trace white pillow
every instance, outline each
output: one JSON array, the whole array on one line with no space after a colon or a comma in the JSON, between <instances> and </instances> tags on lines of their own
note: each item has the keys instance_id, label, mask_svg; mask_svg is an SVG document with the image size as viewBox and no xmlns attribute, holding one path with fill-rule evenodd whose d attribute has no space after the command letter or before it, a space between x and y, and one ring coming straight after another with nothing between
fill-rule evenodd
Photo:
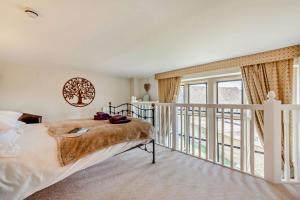
<instances>
[{"instance_id":1,"label":"white pillow","mask_svg":"<svg viewBox=\"0 0 300 200\"><path fill-rule=\"evenodd\" d=\"M18 129L19 128L13 128L5 132L0 133L0 157L16 157L20 149L18 145L16 143L17 138L20 136Z\"/></svg>"},{"instance_id":2,"label":"white pillow","mask_svg":"<svg viewBox=\"0 0 300 200\"><path fill-rule=\"evenodd\" d=\"M15 144L16 141L20 134L19 128L26 123L19 121L18 120L22 114L22 113L7 111L0 111L0 157L16 157L20 149L18 145Z\"/></svg>"},{"instance_id":3,"label":"white pillow","mask_svg":"<svg viewBox=\"0 0 300 200\"><path fill-rule=\"evenodd\" d=\"M0 143L0 158L3 157L16 157L18 154L20 150L20 147L19 146L15 144L11 145L1 145Z\"/></svg>"},{"instance_id":4,"label":"white pillow","mask_svg":"<svg viewBox=\"0 0 300 200\"><path fill-rule=\"evenodd\" d=\"M20 134L18 133L17 129L10 129L9 131L3 132L0 134L0 145L10 145L15 144L16 139L18 138Z\"/></svg>"},{"instance_id":5,"label":"white pillow","mask_svg":"<svg viewBox=\"0 0 300 200\"><path fill-rule=\"evenodd\" d=\"M0 111L0 116L2 116L16 120L18 120L22 115L22 113L13 111Z\"/></svg>"},{"instance_id":6,"label":"white pillow","mask_svg":"<svg viewBox=\"0 0 300 200\"><path fill-rule=\"evenodd\" d=\"M22 125L26 123L19 121L12 118L0 115L0 131L7 131L7 129L16 128L20 127Z\"/></svg>"},{"instance_id":7,"label":"white pillow","mask_svg":"<svg viewBox=\"0 0 300 200\"><path fill-rule=\"evenodd\" d=\"M12 128L14 128L6 123L0 121L0 133L5 132L11 129Z\"/></svg>"}]
</instances>

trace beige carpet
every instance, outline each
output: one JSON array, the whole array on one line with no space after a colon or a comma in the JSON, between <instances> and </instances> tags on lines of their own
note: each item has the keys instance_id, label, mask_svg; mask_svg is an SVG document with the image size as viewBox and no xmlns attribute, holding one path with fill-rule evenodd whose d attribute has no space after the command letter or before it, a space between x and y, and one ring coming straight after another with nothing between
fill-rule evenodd
<instances>
[{"instance_id":1,"label":"beige carpet","mask_svg":"<svg viewBox=\"0 0 300 200\"><path fill-rule=\"evenodd\" d=\"M300 185L272 185L260 179L246 175L188 156L178 152L174 152L158 146L157 151L157 164L151 165L151 155L137 149L112 158L97 165L77 173L60 182L30 196L27 200L53 199L58 200L75 200L79 199L104 200L151 200L155 199L164 200L182 200L207 199L211 200L218 199L240 199L245 200L249 199L253 200L262 199L297 199L296 194L300 200Z\"/></svg>"}]
</instances>

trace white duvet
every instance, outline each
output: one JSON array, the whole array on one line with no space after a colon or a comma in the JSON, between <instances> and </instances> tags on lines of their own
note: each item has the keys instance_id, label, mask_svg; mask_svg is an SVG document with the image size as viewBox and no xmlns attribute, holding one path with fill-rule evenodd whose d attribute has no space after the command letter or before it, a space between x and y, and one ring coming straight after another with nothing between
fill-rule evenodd
<instances>
[{"instance_id":1,"label":"white duvet","mask_svg":"<svg viewBox=\"0 0 300 200\"><path fill-rule=\"evenodd\" d=\"M20 151L17 157L9 158L0 158L0 200L6 200L23 199L29 196L35 192L47 187L63 179L80 170L84 169L102 161L128 149L144 141L129 142L116 145L110 147L94 153L79 160L72 164L62 167L61 167L57 157L57 145L55 139L51 137L47 134L47 128L42 124L37 124L33 125L24 125L21 131L23 132L18 138L17 143L20 147Z\"/></svg>"}]
</instances>

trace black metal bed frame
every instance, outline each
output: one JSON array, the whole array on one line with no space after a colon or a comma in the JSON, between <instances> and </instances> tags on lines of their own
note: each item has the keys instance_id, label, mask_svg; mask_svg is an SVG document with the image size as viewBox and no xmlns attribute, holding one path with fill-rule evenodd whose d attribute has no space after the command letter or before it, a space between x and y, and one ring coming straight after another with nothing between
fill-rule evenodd
<instances>
[{"instance_id":1,"label":"black metal bed frame","mask_svg":"<svg viewBox=\"0 0 300 200\"><path fill-rule=\"evenodd\" d=\"M153 104L151 104L151 109L141 108L135 105L129 103L125 103L117 106L112 106L111 102L109 102L109 113L110 115L115 114L123 115L127 116L134 117L134 114L137 118L145 120L150 119L151 119L152 125L155 126L155 105ZM152 164L155 164L155 139L152 139L146 143L142 143L135 146L127 150L115 155L118 155L134 149L138 148L142 150L152 154ZM148 150L147 146L148 144L152 144L152 151L150 150ZM133 108L137 109L137 114L133 109ZM150 111L150 115L148 114Z\"/></svg>"}]
</instances>

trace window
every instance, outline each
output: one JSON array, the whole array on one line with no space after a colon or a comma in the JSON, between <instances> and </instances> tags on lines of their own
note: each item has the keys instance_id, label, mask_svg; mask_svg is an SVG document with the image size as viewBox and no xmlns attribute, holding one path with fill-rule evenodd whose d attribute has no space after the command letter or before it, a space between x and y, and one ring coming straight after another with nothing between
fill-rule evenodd
<instances>
[{"instance_id":1,"label":"window","mask_svg":"<svg viewBox=\"0 0 300 200\"><path fill-rule=\"evenodd\" d=\"M184 85L180 85L180 86L177 98L177 103L184 103Z\"/></svg>"},{"instance_id":2,"label":"window","mask_svg":"<svg viewBox=\"0 0 300 200\"><path fill-rule=\"evenodd\" d=\"M227 81L216 81L217 101L218 104L244 104L243 93L243 85L242 80L231 80ZM233 144L234 164L233 162L235 168L240 168L239 164L240 154L240 138L241 140L240 129L241 124L240 115L240 109L234 109L233 112ZM230 164L230 154L231 138L230 134L231 124L230 113L230 109L224 109L224 146L225 144L224 151L224 164L228 167ZM217 161L221 162L220 157L221 159L222 151L221 146L222 136L221 132L222 130L222 126L221 109L219 109L217 115L217 144L218 142L217 151ZM255 146L256 166L257 164L256 170L264 169L260 167L263 162L263 150L258 138L257 133L255 136Z\"/></svg>"},{"instance_id":3,"label":"window","mask_svg":"<svg viewBox=\"0 0 300 200\"><path fill-rule=\"evenodd\" d=\"M243 104L243 87L242 80L230 80L226 81L217 81L217 104ZM234 109L233 111L234 115L234 119L232 123L233 127L233 144L234 150L233 148L234 158L234 167L239 169L240 139L240 109ZM224 109L224 140L225 144L224 151L224 164L229 167L230 163L230 154L231 128L230 109ZM222 133L221 135L222 118L220 112L223 110L218 109L219 114L217 114L217 144L218 142L217 151L217 159L220 163L221 161L220 159L222 151L220 147L221 147Z\"/></svg>"},{"instance_id":4,"label":"window","mask_svg":"<svg viewBox=\"0 0 300 200\"><path fill-rule=\"evenodd\" d=\"M233 76L215 77L204 79L199 79L199 83L194 80L190 81L183 81L178 96L177 101L178 103L201 104L244 104L244 100L243 83L240 75ZM189 130L189 137L188 142L190 154L194 153L197 157L201 153L201 155L204 159L206 152L206 128L210 127L213 119L212 112L206 112L206 109L202 108L201 112L199 112L199 107L183 107L182 110L178 108L178 124L177 128L179 135L177 142L179 150L185 151L186 147L186 138L185 133ZM233 109L233 121L231 122L231 116L230 109L224 109L224 162L225 166L230 166L231 153L230 149L231 145L231 124L233 125L233 162L234 168L240 169L239 163L241 147L240 148L241 135L240 131L241 127L241 116L240 109ZM217 147L216 151L217 161L221 164L222 152L222 109L218 109L215 116L216 118L216 136ZM255 140L255 162L257 174L263 174L263 164L264 156L263 149L256 133ZM244 111L244 122L246 126L244 131L248 132L246 129L250 121L248 112ZM248 141L246 135L244 142ZM188 126L184 126L187 122ZM193 140L194 142L194 149L193 146Z\"/></svg>"},{"instance_id":5,"label":"window","mask_svg":"<svg viewBox=\"0 0 300 200\"><path fill-rule=\"evenodd\" d=\"M228 81L217 81L217 104L243 104L243 85L242 80L232 80ZM237 109L234 109L233 111L234 113L238 113L241 112ZM226 109L223 111L227 113L230 112L230 109ZM221 112L221 109L218 109L218 112Z\"/></svg>"},{"instance_id":6,"label":"window","mask_svg":"<svg viewBox=\"0 0 300 200\"><path fill-rule=\"evenodd\" d=\"M188 87L188 103L194 104L192 103L199 104L206 104L207 102L207 83L199 83L197 84L189 84Z\"/></svg>"},{"instance_id":7,"label":"window","mask_svg":"<svg viewBox=\"0 0 300 200\"><path fill-rule=\"evenodd\" d=\"M201 144L201 142L199 139L199 129L200 125L202 128L202 132L201 134L202 140L206 140L205 136L206 122L206 113L205 111L201 111L201 123L199 120L199 112L198 108L194 108L195 115L194 118L194 122L191 121L193 120L192 113L192 108L189 108L188 115L189 131L193 130L192 129L192 124L194 124L194 137L195 138L191 137L191 132L190 135L189 142L190 146L189 150L192 151L192 141L194 138L195 142L195 146L194 148L195 154L199 155L199 150L200 148L202 153L204 150L204 153L201 155L205 155L205 147L204 143ZM196 84L188 84L188 103L193 104L206 104L207 102L207 83L198 83Z\"/></svg>"},{"instance_id":8,"label":"window","mask_svg":"<svg viewBox=\"0 0 300 200\"><path fill-rule=\"evenodd\" d=\"M218 81L217 84L217 104L243 104L243 87L242 80L232 80L230 81Z\"/></svg>"}]
</instances>

